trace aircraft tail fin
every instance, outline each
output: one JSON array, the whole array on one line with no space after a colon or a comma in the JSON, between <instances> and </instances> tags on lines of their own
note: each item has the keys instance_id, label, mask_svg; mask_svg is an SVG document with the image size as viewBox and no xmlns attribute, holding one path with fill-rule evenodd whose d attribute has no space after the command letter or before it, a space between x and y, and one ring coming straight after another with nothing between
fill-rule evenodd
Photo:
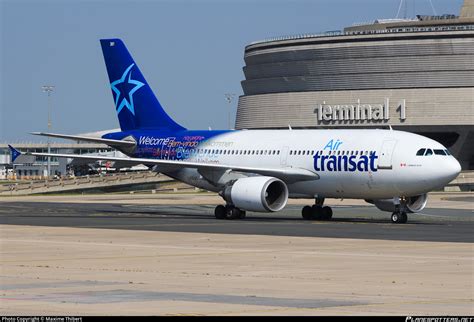
<instances>
[{"instance_id":1,"label":"aircraft tail fin","mask_svg":"<svg viewBox=\"0 0 474 322\"><path fill-rule=\"evenodd\" d=\"M122 131L138 129L154 129L183 130L186 129L177 123L166 113L146 81L123 42L119 39L102 39L100 41L116 109Z\"/></svg>"},{"instance_id":2,"label":"aircraft tail fin","mask_svg":"<svg viewBox=\"0 0 474 322\"><path fill-rule=\"evenodd\" d=\"M34 156L28 155L25 154L19 151L10 145L7 146L9 147L11 154L11 163L13 164L28 163L32 163L34 162L36 158Z\"/></svg>"}]
</instances>

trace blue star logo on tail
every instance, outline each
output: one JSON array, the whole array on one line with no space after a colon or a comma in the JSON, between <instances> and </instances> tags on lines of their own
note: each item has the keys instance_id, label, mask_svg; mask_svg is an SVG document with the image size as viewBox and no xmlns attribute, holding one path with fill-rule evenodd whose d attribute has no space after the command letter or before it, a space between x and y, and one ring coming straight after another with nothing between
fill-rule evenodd
<instances>
[{"instance_id":1,"label":"blue star logo on tail","mask_svg":"<svg viewBox=\"0 0 474 322\"><path fill-rule=\"evenodd\" d=\"M115 81L110 84L112 89L115 94L115 104L118 115L124 107L128 109L134 116L135 114L133 99L133 94L139 89L145 85L145 84L137 80L132 79L131 70L135 64L133 62L124 72L121 78Z\"/></svg>"}]
</instances>

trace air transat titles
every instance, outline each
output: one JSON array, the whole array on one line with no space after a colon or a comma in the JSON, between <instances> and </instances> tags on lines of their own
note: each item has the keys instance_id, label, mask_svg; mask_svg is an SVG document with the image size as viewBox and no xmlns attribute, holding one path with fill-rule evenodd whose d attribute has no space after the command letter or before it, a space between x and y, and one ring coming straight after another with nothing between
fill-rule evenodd
<instances>
[{"instance_id":1,"label":"air transat titles","mask_svg":"<svg viewBox=\"0 0 474 322\"><path fill-rule=\"evenodd\" d=\"M353 155L320 155L318 151L313 157L314 161L314 169L317 171L347 171L351 172L358 171L364 172L369 171L376 172L377 168L375 164L375 160L379 157L374 153L369 154L371 155L359 155L361 156Z\"/></svg>"}]
</instances>

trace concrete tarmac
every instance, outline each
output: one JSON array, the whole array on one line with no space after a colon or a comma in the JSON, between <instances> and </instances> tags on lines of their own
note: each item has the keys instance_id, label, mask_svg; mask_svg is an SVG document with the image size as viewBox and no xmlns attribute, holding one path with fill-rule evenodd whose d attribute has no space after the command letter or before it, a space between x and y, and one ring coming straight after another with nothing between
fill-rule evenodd
<instances>
[{"instance_id":1,"label":"concrete tarmac","mask_svg":"<svg viewBox=\"0 0 474 322\"><path fill-rule=\"evenodd\" d=\"M347 315L474 315L474 263L472 194L434 194L431 198L435 207L424 210L423 214L410 216L408 225L390 224L390 216L358 201L332 201L335 219L329 222L310 222L300 219L300 206L310 201L294 201L283 212L275 214L248 213L247 220L217 220L212 217L213 205L221 201L216 196L205 194L185 194L153 195L44 196L0 199L0 285L0 314L29 315L99 314L122 315Z\"/></svg>"}]
</instances>

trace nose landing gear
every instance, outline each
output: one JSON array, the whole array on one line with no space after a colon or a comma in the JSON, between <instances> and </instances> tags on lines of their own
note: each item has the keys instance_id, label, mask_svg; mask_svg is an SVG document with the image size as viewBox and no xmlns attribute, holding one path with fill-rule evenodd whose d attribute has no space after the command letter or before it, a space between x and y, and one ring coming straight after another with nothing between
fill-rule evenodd
<instances>
[{"instance_id":1,"label":"nose landing gear","mask_svg":"<svg viewBox=\"0 0 474 322\"><path fill-rule=\"evenodd\" d=\"M407 204L407 200L404 196L399 198L394 198L395 210L391 215L391 219L392 223L398 223L396 224L402 223L406 223L408 219L407 214L408 209Z\"/></svg>"},{"instance_id":2,"label":"nose landing gear","mask_svg":"<svg viewBox=\"0 0 474 322\"><path fill-rule=\"evenodd\" d=\"M394 223L406 223L408 218L407 217L407 213L405 212L396 211L392 213L391 217L391 221Z\"/></svg>"}]
</instances>

